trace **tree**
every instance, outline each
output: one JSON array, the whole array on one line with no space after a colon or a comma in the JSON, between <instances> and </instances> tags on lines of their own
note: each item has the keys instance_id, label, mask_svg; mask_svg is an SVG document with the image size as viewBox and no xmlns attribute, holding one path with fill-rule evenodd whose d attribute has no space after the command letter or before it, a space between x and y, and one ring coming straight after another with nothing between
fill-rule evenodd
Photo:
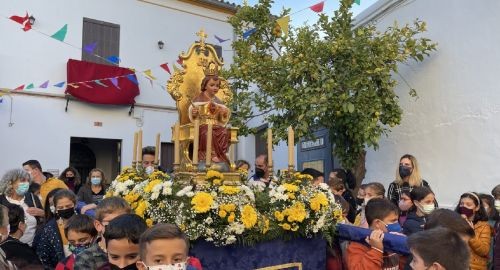
<instances>
[{"instance_id":1,"label":"tree","mask_svg":"<svg viewBox=\"0 0 500 270\"><path fill-rule=\"evenodd\" d=\"M253 131L246 126L249 120L262 115L272 127L277 140L286 139L286 127L293 126L296 137L311 137L317 128L323 127L329 129L330 139L334 145L333 152L340 160L344 168L364 168L365 149L369 147L378 148L378 142L382 134L387 134L390 127L400 124L402 111L398 103L399 97L393 92L397 82L392 75L398 73L398 64L413 61L423 61L437 46L428 39L419 35L426 30L426 23L417 19L410 25L398 26L396 23L383 32L378 31L374 25L367 25L354 28L350 9L354 0L342 0L339 10L335 11L333 18L321 13L317 22L311 26L306 25L296 28L290 27L289 34L285 36L277 24L275 19L288 15L290 10L285 10L277 17L269 13L273 0L261 0L254 6L244 6L229 20L239 38L234 41L232 45L235 52L234 62L224 74L230 80L234 94L233 105L236 110L233 120L233 125L242 127L242 135ZM243 39L243 33L252 27L256 30L249 36ZM410 88L410 95L416 96L416 91Z\"/></svg>"}]
</instances>

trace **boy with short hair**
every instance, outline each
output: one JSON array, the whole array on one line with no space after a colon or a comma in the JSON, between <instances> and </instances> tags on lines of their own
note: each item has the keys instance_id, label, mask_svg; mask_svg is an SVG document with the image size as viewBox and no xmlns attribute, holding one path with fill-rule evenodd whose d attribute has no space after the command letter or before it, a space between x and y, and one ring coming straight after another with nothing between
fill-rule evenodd
<instances>
[{"instance_id":1,"label":"boy with short hair","mask_svg":"<svg viewBox=\"0 0 500 270\"><path fill-rule=\"evenodd\" d=\"M139 216L135 214L126 214L115 218L108 225L104 233L104 237L106 246L108 262L99 268L97 269L131 269L137 269L136 263L140 259L139 252L139 240L142 234L147 228L146 222Z\"/></svg>"},{"instance_id":2,"label":"boy with short hair","mask_svg":"<svg viewBox=\"0 0 500 270\"><path fill-rule=\"evenodd\" d=\"M106 226L115 218L121 215L131 213L131 209L128 203L122 197L110 197L102 200L96 209L95 216L94 225L99 235L103 235ZM101 236L93 245L81 253L76 258L74 268L76 270L81 270L96 269L107 263L108 259L105 251L105 241Z\"/></svg>"},{"instance_id":3,"label":"boy with short hair","mask_svg":"<svg viewBox=\"0 0 500 270\"><path fill-rule=\"evenodd\" d=\"M175 225L171 224L164 224L160 223L150 228L141 236L139 245L140 249L140 255L141 259L137 262L137 268L140 270L152 269L153 266L162 269L171 269L167 267L178 267L174 269L184 269L203 270L198 259L192 257L188 257L189 245L189 240L185 234Z\"/></svg>"},{"instance_id":4,"label":"boy with short hair","mask_svg":"<svg viewBox=\"0 0 500 270\"><path fill-rule=\"evenodd\" d=\"M98 233L94 225L93 219L86 215L75 215L69 219L64 230L65 235L68 240L69 244L69 250L73 253L67 257L56 265L56 270L73 270L76 256L85 250L91 247L97 237Z\"/></svg>"},{"instance_id":5,"label":"boy with short hair","mask_svg":"<svg viewBox=\"0 0 500 270\"><path fill-rule=\"evenodd\" d=\"M398 208L393 203L386 199L382 198L372 198L367 204L365 208L366 219L372 232L365 240L368 245L364 245L360 243L351 242L347 249L347 269L354 270L383 269L403 269L403 264L398 254L384 252L384 244L383 246L384 233L393 232L400 233L401 227L398 222L399 212Z\"/></svg>"},{"instance_id":6,"label":"boy with short hair","mask_svg":"<svg viewBox=\"0 0 500 270\"><path fill-rule=\"evenodd\" d=\"M469 248L466 242L462 240L458 234L449 229L442 227L438 227L429 230L425 230L411 235L408 239L408 245L413 256L413 259L410 265L412 269L417 270L431 269L436 270L464 270L469 269L469 263L470 255Z\"/></svg>"}]
</instances>

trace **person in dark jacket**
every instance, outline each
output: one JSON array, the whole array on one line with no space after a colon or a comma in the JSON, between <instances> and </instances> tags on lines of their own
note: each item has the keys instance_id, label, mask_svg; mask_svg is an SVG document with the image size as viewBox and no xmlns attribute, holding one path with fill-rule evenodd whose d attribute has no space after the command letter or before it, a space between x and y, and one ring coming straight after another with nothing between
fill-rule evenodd
<instances>
[{"instance_id":1,"label":"person in dark jacket","mask_svg":"<svg viewBox=\"0 0 500 270\"><path fill-rule=\"evenodd\" d=\"M106 191L106 187L105 185L106 181L104 173L101 169L95 168L90 171L89 176L89 180L79 191L77 195L79 202L83 202L86 204L80 209L81 214L86 214L89 210L95 210L97 206L102 200L104 196ZM92 211L92 214L88 213L92 216L94 216Z\"/></svg>"},{"instance_id":2,"label":"person in dark jacket","mask_svg":"<svg viewBox=\"0 0 500 270\"><path fill-rule=\"evenodd\" d=\"M435 195L429 188L425 187L416 187L410 192L410 196L413 206L409 209L405 223L403 225L403 233L408 236L416 232L423 231L426 220L426 216L432 212L435 208Z\"/></svg>"},{"instance_id":3,"label":"person in dark jacket","mask_svg":"<svg viewBox=\"0 0 500 270\"><path fill-rule=\"evenodd\" d=\"M402 192L406 190L411 192L414 188L424 186L430 188L428 182L422 179L419 168L418 163L415 157L409 154L404 154L400 159L398 167L396 171L396 178L389 186L387 193L387 198L392 201L397 206L401 198L400 197Z\"/></svg>"}]
</instances>

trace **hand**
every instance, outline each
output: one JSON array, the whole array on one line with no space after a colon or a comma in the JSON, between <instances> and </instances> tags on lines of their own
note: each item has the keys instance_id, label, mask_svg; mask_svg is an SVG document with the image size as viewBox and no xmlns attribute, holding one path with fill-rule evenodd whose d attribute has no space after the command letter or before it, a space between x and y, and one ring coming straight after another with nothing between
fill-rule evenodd
<instances>
[{"instance_id":1,"label":"hand","mask_svg":"<svg viewBox=\"0 0 500 270\"><path fill-rule=\"evenodd\" d=\"M92 203L93 204L89 204L82 207L80 211L81 214L85 214L86 211L93 209L94 209L98 206L96 204Z\"/></svg>"},{"instance_id":2,"label":"hand","mask_svg":"<svg viewBox=\"0 0 500 270\"><path fill-rule=\"evenodd\" d=\"M28 208L27 208L26 212L31 215L33 216L40 217L44 217L45 215L44 210L39 208L34 207L30 207Z\"/></svg>"},{"instance_id":3,"label":"hand","mask_svg":"<svg viewBox=\"0 0 500 270\"><path fill-rule=\"evenodd\" d=\"M199 113L199 109L197 107L193 107L191 111L191 113L193 117L197 117Z\"/></svg>"},{"instance_id":4,"label":"hand","mask_svg":"<svg viewBox=\"0 0 500 270\"><path fill-rule=\"evenodd\" d=\"M365 240L370 246L376 248L380 250L383 250L383 246L384 232L378 229L371 232L370 236L368 236Z\"/></svg>"},{"instance_id":5,"label":"hand","mask_svg":"<svg viewBox=\"0 0 500 270\"><path fill-rule=\"evenodd\" d=\"M468 217L462 214L461 217L465 219L471 228L474 229L474 224L471 222L473 221L471 221L467 218Z\"/></svg>"}]
</instances>

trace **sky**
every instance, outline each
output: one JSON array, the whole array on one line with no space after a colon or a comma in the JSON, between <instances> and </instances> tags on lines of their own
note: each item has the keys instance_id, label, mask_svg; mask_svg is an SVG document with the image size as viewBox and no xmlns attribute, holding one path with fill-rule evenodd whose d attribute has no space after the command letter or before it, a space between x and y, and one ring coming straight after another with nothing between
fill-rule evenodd
<instances>
[{"instance_id":1,"label":"sky","mask_svg":"<svg viewBox=\"0 0 500 270\"><path fill-rule=\"evenodd\" d=\"M304 24L313 25L311 24L315 23L318 17L316 13L307 8L322 1L320 0L275 0L271 10L273 14L278 15L284 7L287 8L292 8L290 13L294 14L290 17L290 24L294 26L300 26ZM360 5L353 4L352 11L354 16L360 13L378 0L361 0ZM324 4L324 8L323 12L330 16L334 15L333 14L334 10L338 9L339 5L339 0L326 0ZM234 3L240 5L243 3L243 0L229 0L229 2ZM255 5L259 0L247 0L249 5ZM299 11L301 11L295 14L292 13Z\"/></svg>"}]
</instances>

